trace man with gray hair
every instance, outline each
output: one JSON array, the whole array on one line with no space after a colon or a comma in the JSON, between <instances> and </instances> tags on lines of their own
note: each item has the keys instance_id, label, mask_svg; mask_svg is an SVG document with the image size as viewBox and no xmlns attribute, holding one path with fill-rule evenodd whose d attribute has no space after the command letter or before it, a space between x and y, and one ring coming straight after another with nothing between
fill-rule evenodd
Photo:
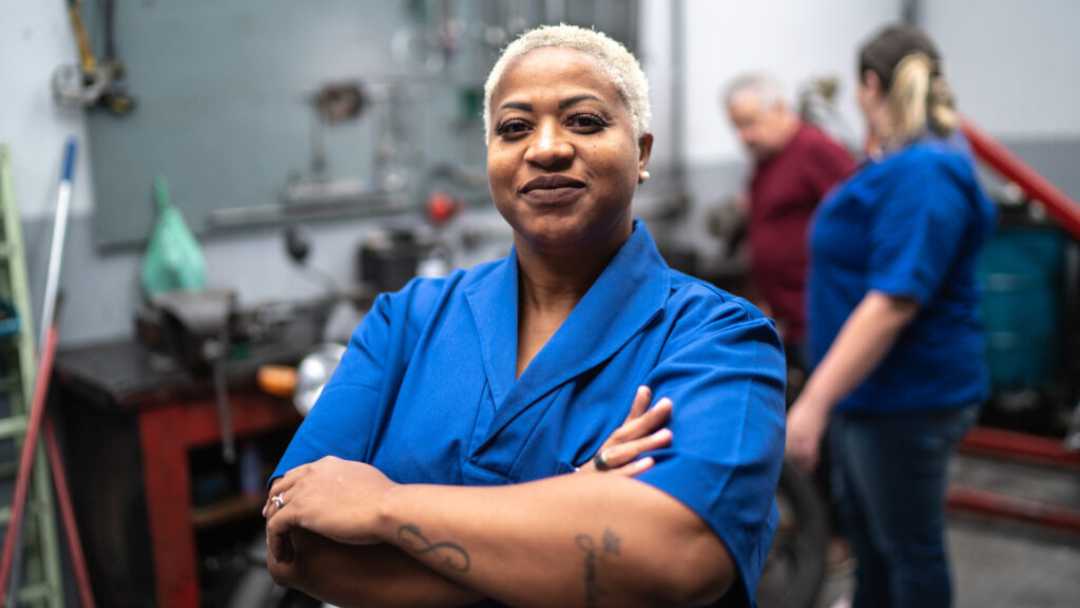
<instances>
[{"instance_id":1,"label":"man with gray hair","mask_svg":"<svg viewBox=\"0 0 1080 608\"><path fill-rule=\"evenodd\" d=\"M747 74L734 79L724 91L723 102L739 138L755 161L753 173L748 185L751 280L755 289L780 327L788 351L789 361L800 363L805 327L804 294L807 264L807 232L813 212L829 190L854 170L855 163L847 151L818 129L803 122L788 104L781 86L771 77L761 74Z\"/></svg>"}]
</instances>

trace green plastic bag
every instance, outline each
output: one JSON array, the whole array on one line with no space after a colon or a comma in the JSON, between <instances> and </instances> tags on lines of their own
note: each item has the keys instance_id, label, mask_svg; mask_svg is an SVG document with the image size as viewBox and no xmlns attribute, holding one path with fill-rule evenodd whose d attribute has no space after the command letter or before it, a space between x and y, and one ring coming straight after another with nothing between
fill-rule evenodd
<instances>
[{"instance_id":1,"label":"green plastic bag","mask_svg":"<svg viewBox=\"0 0 1080 608\"><path fill-rule=\"evenodd\" d=\"M168 186L164 177L158 176L154 183L154 195L157 211L157 219L144 256L141 273L142 288L149 299L161 293L179 290L202 290L206 284L205 261L198 243L184 221L180 211L171 204Z\"/></svg>"}]
</instances>

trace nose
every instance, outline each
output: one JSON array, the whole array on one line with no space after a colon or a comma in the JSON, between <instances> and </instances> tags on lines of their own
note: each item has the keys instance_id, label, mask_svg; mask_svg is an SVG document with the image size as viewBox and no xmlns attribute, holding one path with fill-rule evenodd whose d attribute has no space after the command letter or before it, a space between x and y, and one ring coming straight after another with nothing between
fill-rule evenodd
<instances>
[{"instance_id":1,"label":"nose","mask_svg":"<svg viewBox=\"0 0 1080 608\"><path fill-rule=\"evenodd\" d=\"M557 170L567 166L572 163L575 153L573 145L568 141L555 121L543 121L537 128L525 153L524 160L529 163L547 170Z\"/></svg>"}]
</instances>

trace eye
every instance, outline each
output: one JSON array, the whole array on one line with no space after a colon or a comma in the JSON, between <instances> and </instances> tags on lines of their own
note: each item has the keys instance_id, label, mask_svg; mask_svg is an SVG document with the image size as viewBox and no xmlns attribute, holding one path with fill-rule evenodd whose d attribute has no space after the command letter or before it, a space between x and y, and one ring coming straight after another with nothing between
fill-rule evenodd
<instances>
[{"instance_id":1,"label":"eye","mask_svg":"<svg viewBox=\"0 0 1080 608\"><path fill-rule=\"evenodd\" d=\"M576 131L588 134L597 132L608 126L607 121L596 114L580 113L570 116L567 122L568 126Z\"/></svg>"},{"instance_id":2,"label":"eye","mask_svg":"<svg viewBox=\"0 0 1080 608\"><path fill-rule=\"evenodd\" d=\"M519 119L510 119L499 124L496 128L496 134L503 137L512 138L526 132L530 127L526 121Z\"/></svg>"}]
</instances>

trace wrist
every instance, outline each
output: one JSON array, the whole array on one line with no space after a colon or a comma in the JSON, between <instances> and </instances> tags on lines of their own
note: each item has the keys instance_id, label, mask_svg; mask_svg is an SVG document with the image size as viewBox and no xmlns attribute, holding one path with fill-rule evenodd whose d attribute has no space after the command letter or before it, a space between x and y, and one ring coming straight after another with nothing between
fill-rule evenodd
<instances>
[{"instance_id":1,"label":"wrist","mask_svg":"<svg viewBox=\"0 0 1080 608\"><path fill-rule=\"evenodd\" d=\"M813 414L822 419L827 419L830 412L834 404L833 400L818 394L814 391L810 390L811 387L807 387L797 399L795 406Z\"/></svg>"},{"instance_id":2,"label":"wrist","mask_svg":"<svg viewBox=\"0 0 1080 608\"><path fill-rule=\"evenodd\" d=\"M396 544L397 536L397 530L400 526L400 505L406 504L401 495L408 492L408 486L404 484L393 483L383 493L377 507L376 535L383 543Z\"/></svg>"}]
</instances>

